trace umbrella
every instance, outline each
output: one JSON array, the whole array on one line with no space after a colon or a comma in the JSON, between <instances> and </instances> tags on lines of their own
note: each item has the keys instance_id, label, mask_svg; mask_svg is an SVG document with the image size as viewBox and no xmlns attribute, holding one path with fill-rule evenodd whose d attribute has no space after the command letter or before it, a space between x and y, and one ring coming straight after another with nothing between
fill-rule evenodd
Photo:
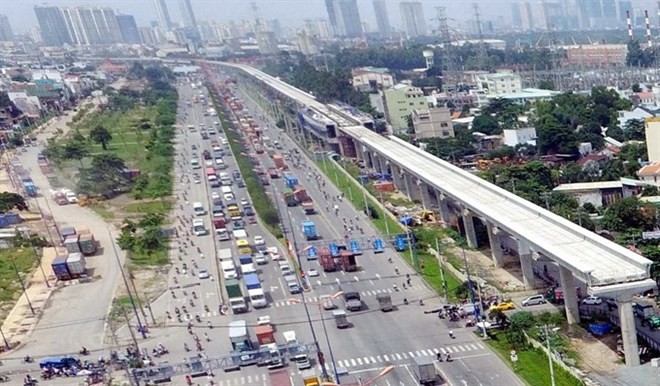
<instances>
[{"instance_id":1,"label":"umbrella","mask_svg":"<svg viewBox=\"0 0 660 386\"><path fill-rule=\"evenodd\" d=\"M86 370L82 370L77 373L77 376L88 376L93 374L93 372L89 370L85 369Z\"/></svg>"}]
</instances>

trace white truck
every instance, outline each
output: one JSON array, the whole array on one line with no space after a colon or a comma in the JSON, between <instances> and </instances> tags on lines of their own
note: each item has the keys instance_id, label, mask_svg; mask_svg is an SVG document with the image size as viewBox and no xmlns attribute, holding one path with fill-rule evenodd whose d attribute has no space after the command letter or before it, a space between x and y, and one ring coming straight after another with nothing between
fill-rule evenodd
<instances>
[{"instance_id":1,"label":"white truck","mask_svg":"<svg viewBox=\"0 0 660 386\"><path fill-rule=\"evenodd\" d=\"M303 370L311 368L311 363L309 358L306 352L302 348L299 344L297 340L295 331L284 331L283 334L288 351L290 355L291 361L296 363L299 370Z\"/></svg>"},{"instance_id":2,"label":"white truck","mask_svg":"<svg viewBox=\"0 0 660 386\"><path fill-rule=\"evenodd\" d=\"M260 308L267 307L268 303L263 290L260 279L256 273L251 273L245 274L244 272L244 279L250 300L251 303L254 308Z\"/></svg>"},{"instance_id":3,"label":"white truck","mask_svg":"<svg viewBox=\"0 0 660 386\"><path fill-rule=\"evenodd\" d=\"M217 257L220 262L230 261L233 261L232 256L233 256L231 248L224 248L219 250L218 251Z\"/></svg>"},{"instance_id":4,"label":"white truck","mask_svg":"<svg viewBox=\"0 0 660 386\"><path fill-rule=\"evenodd\" d=\"M434 363L432 357L418 356L414 358L413 370L419 384L426 385L435 385L438 379Z\"/></svg>"}]
</instances>

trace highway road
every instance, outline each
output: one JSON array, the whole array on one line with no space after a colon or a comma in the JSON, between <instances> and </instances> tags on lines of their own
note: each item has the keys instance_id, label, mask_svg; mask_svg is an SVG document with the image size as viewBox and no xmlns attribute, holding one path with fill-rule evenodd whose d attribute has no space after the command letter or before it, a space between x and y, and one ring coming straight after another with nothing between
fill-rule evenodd
<instances>
[{"instance_id":1,"label":"highway road","mask_svg":"<svg viewBox=\"0 0 660 386\"><path fill-rule=\"evenodd\" d=\"M376 255L367 250L358 260L359 272L346 274L342 272L324 273L316 262L308 262L302 258L303 269L316 268L321 272L321 277L311 279L313 289L305 296L315 298L323 294L331 294L338 290L338 283L351 282L362 294L364 305L363 311L349 313L350 329L342 330L335 328L330 314L325 311L326 328L337 367L346 369L350 372L368 378L370 373L376 373L390 363L397 366L395 371L382 380L387 384L414 384L409 367L413 356L433 356L438 352L450 352L455 361L451 363L438 363L437 368L452 384L517 385L522 383L486 346L471 330L463 328L459 325L424 314L424 310L434 308L442 304L442 300L436 297L392 250L388 249L384 254ZM291 218L292 225L287 226L295 233L299 251L305 246L300 223L308 218L314 221L324 241L343 238L343 223L340 218L357 220L365 232L361 237L381 237L362 215L345 200L331 203L340 207L338 216L326 211L322 203L327 202L324 192L329 196L339 196L340 192L326 179L312 161L304 160L305 167L291 169L320 209L318 214L306 216L300 207L279 206L283 219ZM294 142L275 127L273 120L264 116L265 120L258 122L264 130L264 134L284 145L284 151L300 150ZM390 292L397 308L394 312L384 313L379 310L375 296L381 292ZM253 116L257 119L264 114L242 90L236 90ZM326 358L329 359L322 323L315 321L314 326ZM403 291L402 286L407 273L412 274L412 288ZM274 194L279 198L283 183L282 179L273 181ZM271 315L276 324L280 323L278 306ZM266 168L270 165L270 159L265 154L259 158ZM301 313L287 315L285 320L299 320ZM421 307L416 303L419 298L425 299L425 306ZM449 328L454 330L456 338L452 339L448 335ZM391 264L386 261L388 256L394 256L395 262ZM410 302L409 306L402 303L404 295ZM398 266L401 275L395 275L394 266ZM315 174L320 176L321 186L316 182ZM307 336L306 327L298 335ZM400 287L398 292L392 289L395 283ZM311 315L318 315L318 310Z\"/></svg>"}]
</instances>

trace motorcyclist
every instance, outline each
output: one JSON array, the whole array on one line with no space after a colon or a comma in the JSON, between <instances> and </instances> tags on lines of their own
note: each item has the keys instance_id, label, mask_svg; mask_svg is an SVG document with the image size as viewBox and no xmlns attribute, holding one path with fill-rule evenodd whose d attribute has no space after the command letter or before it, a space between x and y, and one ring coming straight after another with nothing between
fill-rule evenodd
<instances>
[{"instance_id":1,"label":"motorcyclist","mask_svg":"<svg viewBox=\"0 0 660 386\"><path fill-rule=\"evenodd\" d=\"M80 352L81 355L85 355L89 354L89 352L86 347L82 346Z\"/></svg>"}]
</instances>

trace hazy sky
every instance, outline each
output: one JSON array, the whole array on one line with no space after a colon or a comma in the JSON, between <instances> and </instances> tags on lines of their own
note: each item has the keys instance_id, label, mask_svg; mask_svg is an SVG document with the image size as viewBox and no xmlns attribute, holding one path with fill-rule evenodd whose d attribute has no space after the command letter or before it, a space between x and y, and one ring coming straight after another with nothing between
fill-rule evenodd
<instances>
[{"instance_id":1,"label":"hazy sky","mask_svg":"<svg viewBox=\"0 0 660 386\"><path fill-rule=\"evenodd\" d=\"M108 6L123 13L135 15L139 26L146 25L155 18L153 0L53 0L49 1L25 0L0 0L0 13L8 16L15 32L27 32L30 27L38 25L33 10L34 5L45 4L61 6L89 5ZM255 0L260 10L261 16L267 18L278 18L283 25L300 26L305 18L327 17L324 0ZM252 18L249 0L191 0L197 19L223 21ZM471 5L475 0L419 0L424 4L426 17L431 20L435 13L434 6L446 5L452 18L463 21L473 18ZM476 0L481 5L482 14L509 16L511 0ZM367 22L375 30L375 21L373 11L372 0L358 0L362 20ZM397 6L400 0L387 0L390 22L396 26L402 25ZM178 0L166 0L171 19L180 20Z\"/></svg>"}]
</instances>

